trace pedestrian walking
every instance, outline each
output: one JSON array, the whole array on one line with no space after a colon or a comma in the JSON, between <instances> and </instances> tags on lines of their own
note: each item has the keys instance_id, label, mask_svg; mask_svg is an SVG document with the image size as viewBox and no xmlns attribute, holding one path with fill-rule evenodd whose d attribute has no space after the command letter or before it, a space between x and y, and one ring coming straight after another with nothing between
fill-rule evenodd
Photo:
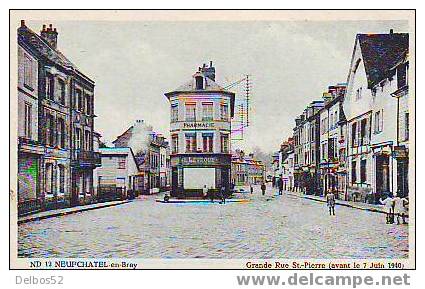
<instances>
[{"instance_id":1,"label":"pedestrian walking","mask_svg":"<svg viewBox=\"0 0 425 289\"><path fill-rule=\"evenodd\" d=\"M265 195L266 187L265 183L263 182L261 185L262 195Z\"/></svg>"},{"instance_id":2,"label":"pedestrian walking","mask_svg":"<svg viewBox=\"0 0 425 289\"><path fill-rule=\"evenodd\" d=\"M253 187L251 183L250 188L250 193L253 194Z\"/></svg>"},{"instance_id":3,"label":"pedestrian walking","mask_svg":"<svg viewBox=\"0 0 425 289\"><path fill-rule=\"evenodd\" d=\"M391 224L394 222L393 213L394 201L390 194L383 200L382 198L379 200L381 204L382 204L385 206L386 216L386 222L387 224Z\"/></svg>"},{"instance_id":4,"label":"pedestrian walking","mask_svg":"<svg viewBox=\"0 0 425 289\"><path fill-rule=\"evenodd\" d=\"M283 181L280 177L278 181L279 195L282 195L283 189Z\"/></svg>"},{"instance_id":5,"label":"pedestrian walking","mask_svg":"<svg viewBox=\"0 0 425 289\"><path fill-rule=\"evenodd\" d=\"M331 191L329 191L326 195L326 200L330 215L335 215L335 196L333 192Z\"/></svg>"},{"instance_id":6,"label":"pedestrian walking","mask_svg":"<svg viewBox=\"0 0 425 289\"><path fill-rule=\"evenodd\" d=\"M209 192L209 196L212 204L213 202L214 204L214 193L215 195L214 190L214 188L212 187L210 187Z\"/></svg>"},{"instance_id":7,"label":"pedestrian walking","mask_svg":"<svg viewBox=\"0 0 425 289\"><path fill-rule=\"evenodd\" d=\"M399 226L400 222L400 217L401 215L402 219L403 224L406 224L405 218L406 212L405 204L408 202L407 199L403 198L400 198L395 192L393 200L394 204L394 216L398 217L397 218L397 223Z\"/></svg>"},{"instance_id":8,"label":"pedestrian walking","mask_svg":"<svg viewBox=\"0 0 425 289\"><path fill-rule=\"evenodd\" d=\"M203 193L203 197L205 200L208 196L208 190L207 185L204 185L203 190L202 188Z\"/></svg>"},{"instance_id":9,"label":"pedestrian walking","mask_svg":"<svg viewBox=\"0 0 425 289\"><path fill-rule=\"evenodd\" d=\"M225 204L225 198L226 190L225 186L222 186L221 188L219 197L220 197L222 205L223 204Z\"/></svg>"}]
</instances>

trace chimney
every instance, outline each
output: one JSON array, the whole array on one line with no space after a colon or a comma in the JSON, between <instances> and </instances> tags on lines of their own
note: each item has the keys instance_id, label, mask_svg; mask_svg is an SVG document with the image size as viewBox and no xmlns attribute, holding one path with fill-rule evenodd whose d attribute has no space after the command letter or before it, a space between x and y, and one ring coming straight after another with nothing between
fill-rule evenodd
<instances>
[{"instance_id":1,"label":"chimney","mask_svg":"<svg viewBox=\"0 0 425 289\"><path fill-rule=\"evenodd\" d=\"M394 29L390 29L390 34L393 34L394 31L392 30Z\"/></svg>"},{"instance_id":2,"label":"chimney","mask_svg":"<svg viewBox=\"0 0 425 289\"><path fill-rule=\"evenodd\" d=\"M213 63L214 62L210 61L210 65L208 67L205 63L203 66L201 71L203 72L205 76L214 81L215 81L215 67L213 67Z\"/></svg>"},{"instance_id":3,"label":"chimney","mask_svg":"<svg viewBox=\"0 0 425 289\"><path fill-rule=\"evenodd\" d=\"M56 28L53 28L52 24L49 24L49 27L46 28L46 25L44 25L40 34L43 39L54 49L58 48L57 47L57 36L58 34Z\"/></svg>"}]
</instances>

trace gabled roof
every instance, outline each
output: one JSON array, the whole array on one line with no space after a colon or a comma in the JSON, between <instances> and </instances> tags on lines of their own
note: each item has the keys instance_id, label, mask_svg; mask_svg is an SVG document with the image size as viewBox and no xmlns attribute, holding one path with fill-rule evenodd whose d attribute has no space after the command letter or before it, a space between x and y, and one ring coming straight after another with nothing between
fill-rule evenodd
<instances>
[{"instance_id":1,"label":"gabled roof","mask_svg":"<svg viewBox=\"0 0 425 289\"><path fill-rule=\"evenodd\" d=\"M391 70L408 52L409 48L409 33L390 33L388 34L357 34L358 43L359 43L366 73L368 81L368 88L371 88L377 84L382 80L388 77Z\"/></svg>"}]
</instances>

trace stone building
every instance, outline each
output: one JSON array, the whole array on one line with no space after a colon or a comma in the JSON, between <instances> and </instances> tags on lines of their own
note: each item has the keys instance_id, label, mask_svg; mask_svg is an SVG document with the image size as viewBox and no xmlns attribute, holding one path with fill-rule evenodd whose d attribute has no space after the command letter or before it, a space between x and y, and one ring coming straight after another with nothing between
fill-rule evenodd
<instances>
[{"instance_id":1,"label":"stone building","mask_svg":"<svg viewBox=\"0 0 425 289\"><path fill-rule=\"evenodd\" d=\"M38 145L43 147L44 152L38 162L26 163L25 158L21 158L22 168L29 167L30 171L38 170L36 185L31 185L29 190L24 186L20 185L18 194L24 196L30 194L33 187L38 187L36 202L30 208L22 203L22 213L79 204L91 201L85 197L93 191L93 183L86 180L92 179L92 169L100 164L100 157L93 152L93 138L94 108L93 104L94 92L94 82L85 75L58 50L58 31L50 24L49 26L43 25L40 35L34 32L26 26L23 20L18 30L18 44L21 49L18 73L23 73L23 87L17 89L22 93L32 91L27 96L32 97L31 107L19 111L18 117L24 123L28 123L30 113L34 124L31 139L36 140ZM80 120L75 116L74 111L76 87L83 82L90 96L88 104L90 106ZM84 193L76 195L77 179L74 168L84 171L86 182L82 185ZM76 123L81 122L87 122L84 127L79 140L81 145L77 146L74 130ZM18 179L22 180L25 176L20 173ZM31 65L32 75L27 72ZM28 83L30 77L32 83L28 87ZM85 158L80 158L82 153Z\"/></svg>"},{"instance_id":2,"label":"stone building","mask_svg":"<svg viewBox=\"0 0 425 289\"><path fill-rule=\"evenodd\" d=\"M164 94L170 102L171 112L171 152L172 186L171 195L176 196L196 196L202 194L202 189L204 185L218 189L223 186L228 190L231 177L231 150L230 146L231 120L234 114L235 94L219 86L215 81L215 69L211 62L209 66L205 65L196 72L189 81L175 90Z\"/></svg>"}]
</instances>

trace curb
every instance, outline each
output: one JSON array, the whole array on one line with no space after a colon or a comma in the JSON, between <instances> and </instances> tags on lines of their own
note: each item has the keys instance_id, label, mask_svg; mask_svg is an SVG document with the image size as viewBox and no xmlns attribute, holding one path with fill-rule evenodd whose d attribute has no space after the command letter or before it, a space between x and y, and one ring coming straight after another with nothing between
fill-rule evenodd
<instances>
[{"instance_id":1,"label":"curb","mask_svg":"<svg viewBox=\"0 0 425 289\"><path fill-rule=\"evenodd\" d=\"M85 208L81 208L74 210L59 212L52 212L52 214L44 215L42 216L24 217L19 220L18 218L18 225L21 224L40 220L50 218L67 215L81 212L110 207L124 204L130 202L129 200L125 200L117 203L106 203L102 205L91 207Z\"/></svg>"},{"instance_id":2,"label":"curb","mask_svg":"<svg viewBox=\"0 0 425 289\"><path fill-rule=\"evenodd\" d=\"M357 209L367 211L378 213L386 214L386 212L382 210L380 210L376 208L372 208L362 207L350 204L345 203L341 203L337 200L335 203L338 205L348 207L355 209ZM294 196L301 198L307 199L319 202L326 203L326 201L321 199L313 198L315 197L306 196L302 196L290 193L288 193L289 195Z\"/></svg>"}]
</instances>

